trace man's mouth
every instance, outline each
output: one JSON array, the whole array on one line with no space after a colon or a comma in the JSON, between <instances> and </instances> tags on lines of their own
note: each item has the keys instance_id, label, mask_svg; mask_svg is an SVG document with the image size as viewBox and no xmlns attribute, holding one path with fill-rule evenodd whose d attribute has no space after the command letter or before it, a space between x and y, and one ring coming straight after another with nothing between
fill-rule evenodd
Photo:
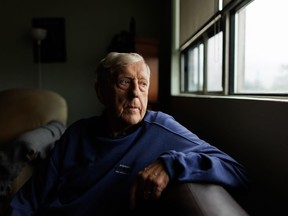
<instances>
[{"instance_id":1,"label":"man's mouth","mask_svg":"<svg viewBox=\"0 0 288 216\"><path fill-rule=\"evenodd\" d=\"M132 111L140 111L140 108L136 106L128 106L127 108Z\"/></svg>"}]
</instances>

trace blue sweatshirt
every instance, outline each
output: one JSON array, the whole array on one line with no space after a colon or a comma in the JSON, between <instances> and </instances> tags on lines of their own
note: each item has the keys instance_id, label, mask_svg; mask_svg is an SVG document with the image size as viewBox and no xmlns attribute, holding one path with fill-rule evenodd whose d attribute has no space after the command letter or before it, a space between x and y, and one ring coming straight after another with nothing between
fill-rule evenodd
<instances>
[{"instance_id":1,"label":"blue sweatshirt","mask_svg":"<svg viewBox=\"0 0 288 216\"><path fill-rule=\"evenodd\" d=\"M170 182L203 182L216 183L228 187L235 188L244 186L247 180L246 173L242 165L226 154L215 147L202 140L180 124L172 117L161 112L147 111L144 119L130 132L118 137L109 137L104 134L105 122L103 117L93 117L77 121L67 128L62 137L58 140L49 157L27 183L20 189L11 202L12 210L12 216L51 215L56 214L74 216L106 215L127 213L129 208L129 190L139 171L158 159L162 160L170 178Z\"/></svg>"}]
</instances>

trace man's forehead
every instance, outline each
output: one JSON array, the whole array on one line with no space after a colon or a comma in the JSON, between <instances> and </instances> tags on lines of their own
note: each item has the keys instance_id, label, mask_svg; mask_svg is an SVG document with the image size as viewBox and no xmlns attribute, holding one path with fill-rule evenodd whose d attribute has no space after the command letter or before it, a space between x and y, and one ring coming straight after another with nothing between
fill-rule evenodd
<instances>
[{"instance_id":1,"label":"man's forehead","mask_svg":"<svg viewBox=\"0 0 288 216\"><path fill-rule=\"evenodd\" d=\"M145 73L149 74L148 69L148 68L145 62L141 61L137 62L131 63L121 66L117 71L118 71L118 75L121 74L129 73L140 72L147 72Z\"/></svg>"}]
</instances>

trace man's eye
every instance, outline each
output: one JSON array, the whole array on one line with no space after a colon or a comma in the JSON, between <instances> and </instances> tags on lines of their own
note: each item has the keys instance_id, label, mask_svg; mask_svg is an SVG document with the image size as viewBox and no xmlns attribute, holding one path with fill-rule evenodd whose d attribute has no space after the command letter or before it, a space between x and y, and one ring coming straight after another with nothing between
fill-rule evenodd
<instances>
[{"instance_id":1,"label":"man's eye","mask_svg":"<svg viewBox=\"0 0 288 216\"><path fill-rule=\"evenodd\" d=\"M129 86L131 82L130 80L126 79L121 79L123 80L119 80L119 84L123 86Z\"/></svg>"},{"instance_id":2,"label":"man's eye","mask_svg":"<svg viewBox=\"0 0 288 216\"><path fill-rule=\"evenodd\" d=\"M123 84L129 84L131 82L128 80L121 80L120 83Z\"/></svg>"},{"instance_id":3,"label":"man's eye","mask_svg":"<svg viewBox=\"0 0 288 216\"><path fill-rule=\"evenodd\" d=\"M141 82L139 83L141 87L147 87L148 83L146 82Z\"/></svg>"}]
</instances>

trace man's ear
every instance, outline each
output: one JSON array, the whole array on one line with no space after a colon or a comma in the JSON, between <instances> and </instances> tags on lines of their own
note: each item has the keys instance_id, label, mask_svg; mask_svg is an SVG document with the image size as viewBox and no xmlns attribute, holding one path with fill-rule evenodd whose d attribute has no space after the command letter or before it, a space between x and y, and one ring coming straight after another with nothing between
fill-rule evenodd
<instances>
[{"instance_id":1,"label":"man's ear","mask_svg":"<svg viewBox=\"0 0 288 216\"><path fill-rule=\"evenodd\" d=\"M103 90L101 89L101 85L96 81L94 84L94 88L98 98L101 103L104 104L103 95Z\"/></svg>"}]
</instances>

